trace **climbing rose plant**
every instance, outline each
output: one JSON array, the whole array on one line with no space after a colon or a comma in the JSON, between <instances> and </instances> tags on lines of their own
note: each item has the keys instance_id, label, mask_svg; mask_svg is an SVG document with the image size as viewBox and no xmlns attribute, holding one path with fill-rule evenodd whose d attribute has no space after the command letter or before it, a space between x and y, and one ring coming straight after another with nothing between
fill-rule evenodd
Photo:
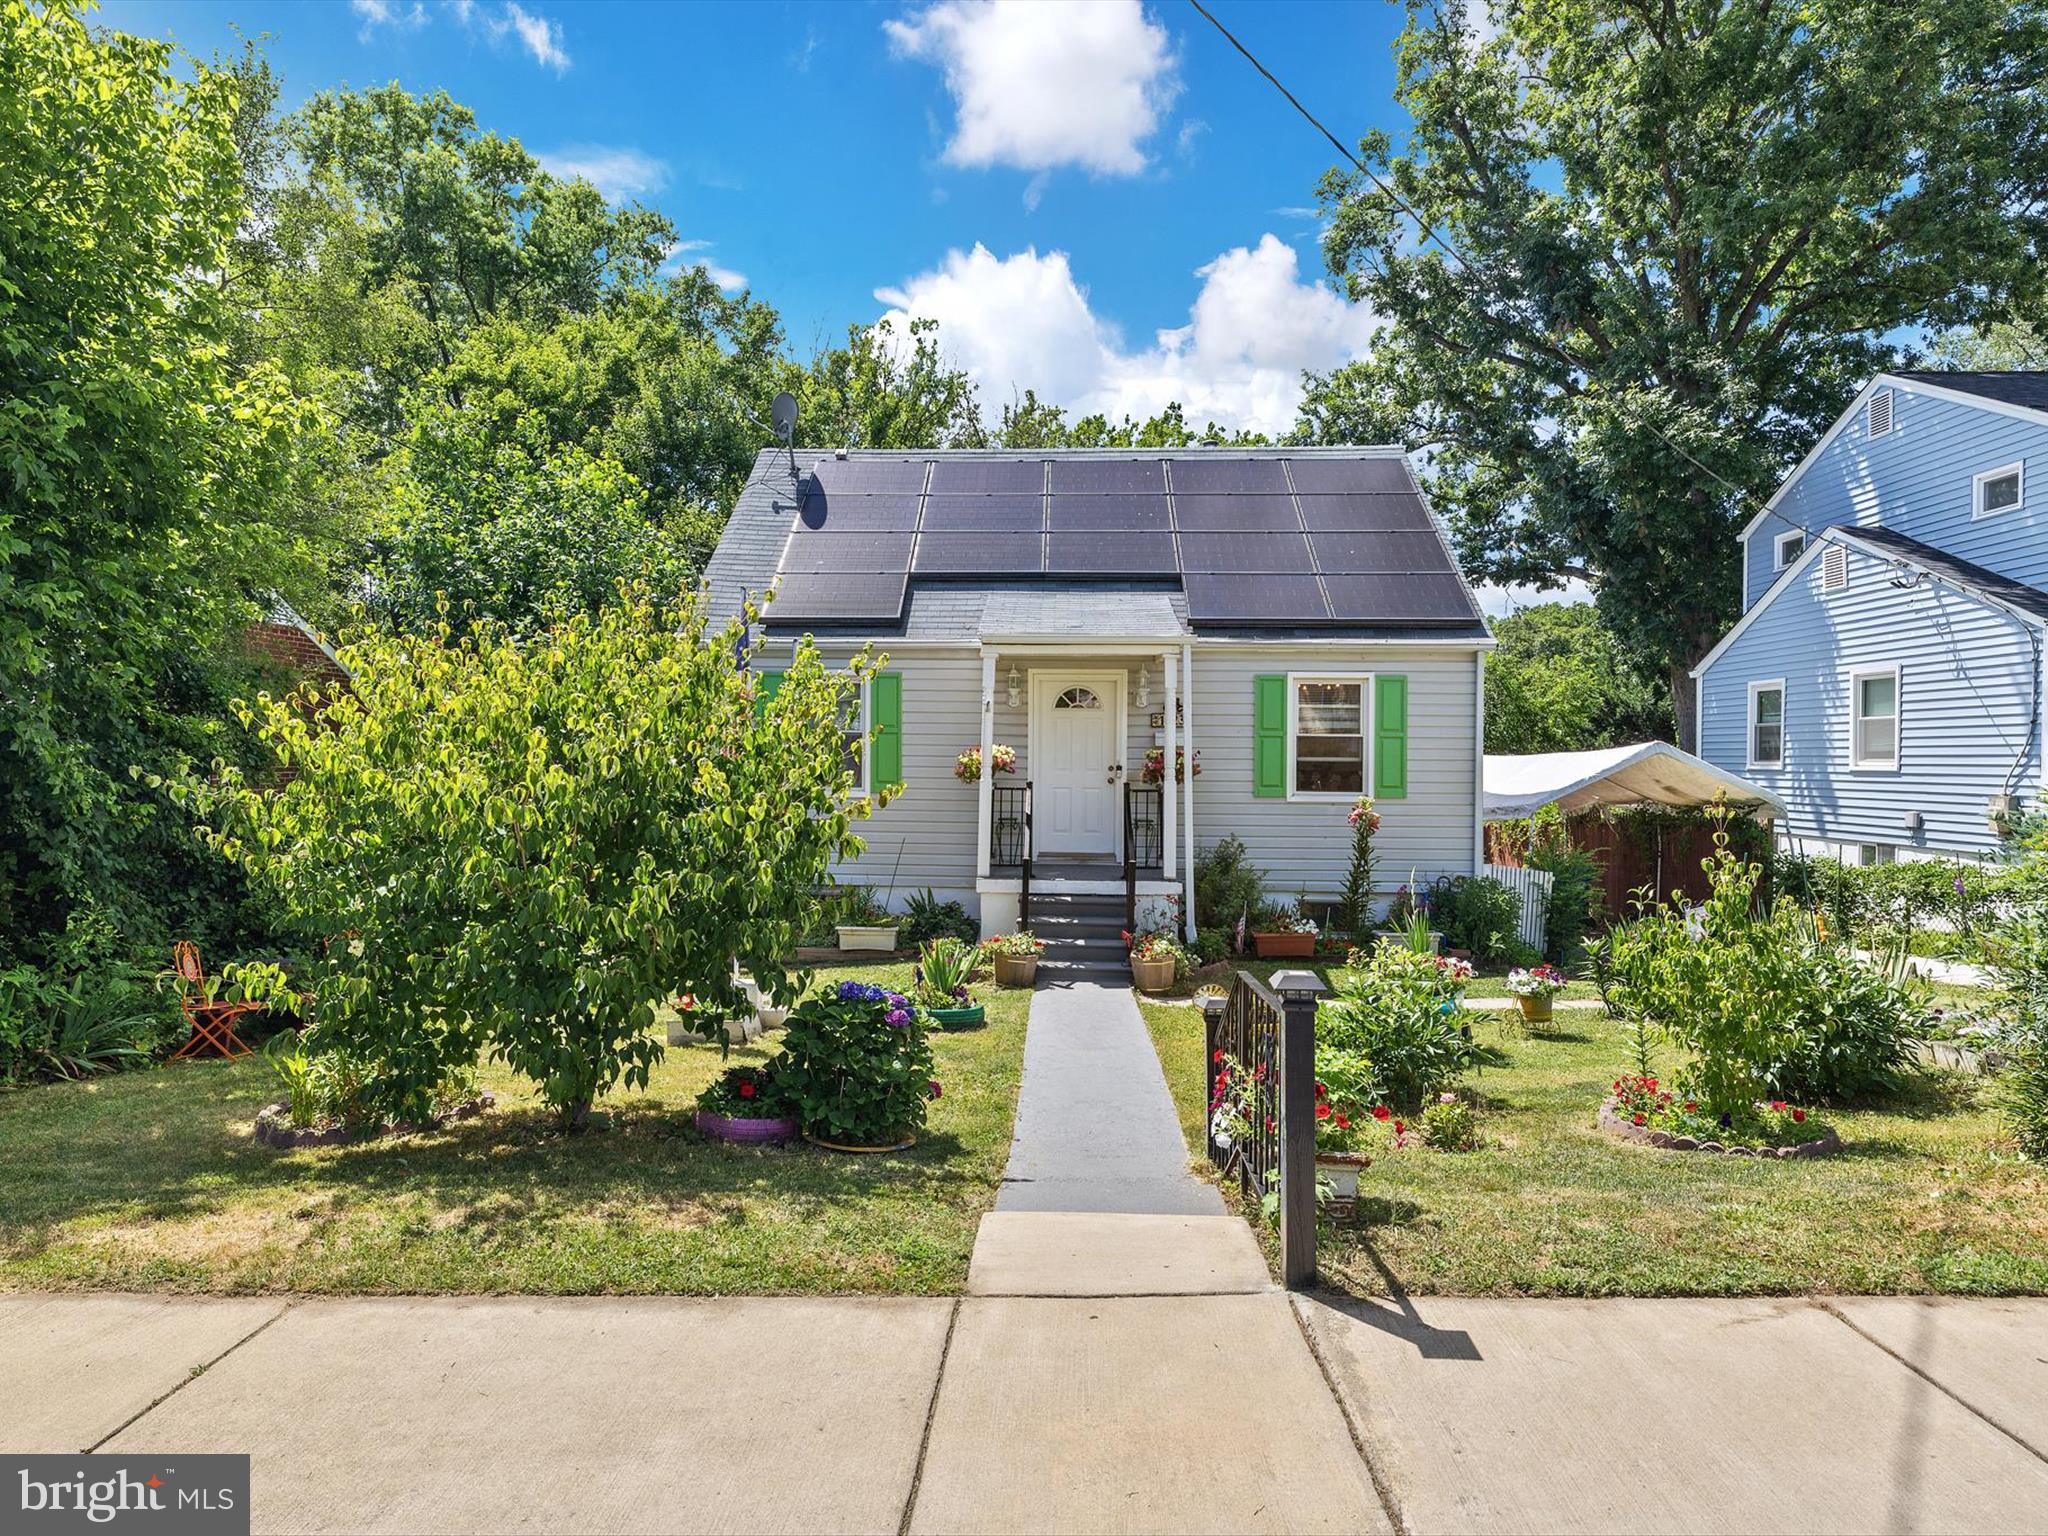
<instances>
[{"instance_id":1,"label":"climbing rose plant","mask_svg":"<svg viewBox=\"0 0 2048 1536\"><path fill-rule=\"evenodd\" d=\"M210 813L212 840L268 891L314 954L315 1044L349 1051L373 1063L372 1094L389 1113L412 1118L445 1070L487 1051L533 1081L570 1130L583 1128L594 1102L620 1081L643 1088L663 1046L650 1032L658 1004L686 990L714 1017L742 1010L736 964L778 1000L794 995L780 958L792 952L831 865L862 850L852 826L871 806L856 796L839 732L867 659L835 674L801 643L773 699L760 695L737 624L713 635L695 607L628 589L619 604L522 640L486 627L466 635L369 636L341 651L353 690L315 701L260 698L241 714L292 777L274 790L219 764L217 783L180 786Z\"/></svg>"}]
</instances>

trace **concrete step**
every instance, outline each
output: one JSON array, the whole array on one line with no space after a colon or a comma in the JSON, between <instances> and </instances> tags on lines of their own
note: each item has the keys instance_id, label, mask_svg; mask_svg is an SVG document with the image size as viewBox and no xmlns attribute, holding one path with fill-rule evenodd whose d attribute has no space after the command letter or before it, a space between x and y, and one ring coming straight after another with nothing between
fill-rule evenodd
<instances>
[{"instance_id":1,"label":"concrete step","mask_svg":"<svg viewBox=\"0 0 2048 1536\"><path fill-rule=\"evenodd\" d=\"M1196 1295L1260 1293L1274 1289L1268 1267L1248 1224L1238 1216L1199 1216L1025 1210L990 1212L982 1217L970 1266L968 1294L1041 1296Z\"/></svg>"}]
</instances>

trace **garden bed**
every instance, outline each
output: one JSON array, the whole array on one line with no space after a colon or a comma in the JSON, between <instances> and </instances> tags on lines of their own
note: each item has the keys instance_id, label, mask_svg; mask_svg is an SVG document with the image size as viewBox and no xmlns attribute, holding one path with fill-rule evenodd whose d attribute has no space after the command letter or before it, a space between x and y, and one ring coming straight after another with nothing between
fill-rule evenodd
<instances>
[{"instance_id":1,"label":"garden bed","mask_svg":"<svg viewBox=\"0 0 2048 1536\"><path fill-rule=\"evenodd\" d=\"M278 1149L337 1145L365 1141L392 1135L415 1134L478 1115L496 1103L494 1094L486 1092L435 1114L424 1124L402 1122L352 1127L344 1123L305 1127L292 1126L285 1103L270 1103L257 1113L254 1130L256 1141Z\"/></svg>"},{"instance_id":2,"label":"garden bed","mask_svg":"<svg viewBox=\"0 0 2048 1536\"><path fill-rule=\"evenodd\" d=\"M1601 1104L1597 1121L1601 1130L1619 1138L1664 1150L1771 1159L1809 1158L1828 1155L1842 1150L1841 1140L1832 1127L1826 1127L1821 1135L1809 1141L1783 1145L1746 1145L1736 1141L1725 1143L1675 1134L1653 1126L1635 1124L1618 1114L1612 1101Z\"/></svg>"}]
</instances>

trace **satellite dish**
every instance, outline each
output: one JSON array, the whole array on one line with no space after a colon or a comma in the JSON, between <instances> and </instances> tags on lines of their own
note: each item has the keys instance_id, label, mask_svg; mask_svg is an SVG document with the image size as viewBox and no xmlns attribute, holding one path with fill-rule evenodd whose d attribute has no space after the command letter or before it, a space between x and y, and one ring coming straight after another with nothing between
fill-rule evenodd
<instances>
[{"instance_id":1,"label":"satellite dish","mask_svg":"<svg viewBox=\"0 0 2048 1536\"><path fill-rule=\"evenodd\" d=\"M773 429L777 439L786 444L792 443L798 412L797 398L791 393L786 391L777 394L771 404L771 417Z\"/></svg>"}]
</instances>

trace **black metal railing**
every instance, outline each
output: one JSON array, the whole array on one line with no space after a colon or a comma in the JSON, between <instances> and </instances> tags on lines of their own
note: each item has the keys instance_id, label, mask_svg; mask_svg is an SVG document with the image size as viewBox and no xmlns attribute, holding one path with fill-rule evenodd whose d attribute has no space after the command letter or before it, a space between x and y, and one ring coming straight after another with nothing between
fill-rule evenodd
<instances>
[{"instance_id":1,"label":"black metal railing","mask_svg":"<svg viewBox=\"0 0 2048 1536\"><path fill-rule=\"evenodd\" d=\"M1164 787L1159 785L1127 784L1125 788L1126 806L1126 859L1140 868L1157 868L1163 865L1164 835Z\"/></svg>"},{"instance_id":2,"label":"black metal railing","mask_svg":"<svg viewBox=\"0 0 2048 1536\"><path fill-rule=\"evenodd\" d=\"M1028 930L1030 922L1030 893L1033 858L1032 782L1027 780L1016 786L992 786L992 808L990 860L993 866L1017 866L1020 871L1020 925Z\"/></svg>"},{"instance_id":3,"label":"black metal railing","mask_svg":"<svg viewBox=\"0 0 2048 1536\"><path fill-rule=\"evenodd\" d=\"M1205 1006L1206 1156L1227 1177L1235 1176L1251 1210L1262 1214L1267 1196L1277 1196L1284 1282L1293 1289L1311 1284L1315 1276L1315 1217L1316 1213L1314 1033L1317 995L1324 989L1316 977L1301 971L1277 973L1273 988L1241 969L1221 1006ZM1220 1140L1218 1110L1227 1104L1239 1110Z\"/></svg>"}]
</instances>

